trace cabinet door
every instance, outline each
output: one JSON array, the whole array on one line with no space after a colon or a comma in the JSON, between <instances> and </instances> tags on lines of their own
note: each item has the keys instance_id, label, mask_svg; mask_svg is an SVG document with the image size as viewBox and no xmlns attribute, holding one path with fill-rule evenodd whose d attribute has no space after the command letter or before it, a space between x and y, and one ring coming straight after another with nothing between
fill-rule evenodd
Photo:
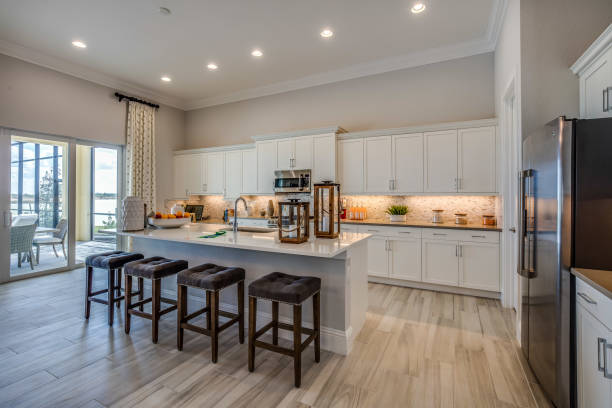
<instances>
[{"instance_id":1,"label":"cabinet door","mask_svg":"<svg viewBox=\"0 0 612 408\"><path fill-rule=\"evenodd\" d=\"M224 159L225 153L223 152L207 153L207 194L224 194L224 169L225 171Z\"/></svg>"},{"instance_id":2,"label":"cabinet door","mask_svg":"<svg viewBox=\"0 0 612 408\"><path fill-rule=\"evenodd\" d=\"M311 135L306 137L301 137L295 138L294 142L293 159L293 168L301 170L306 169L312 169L313 165L313 139Z\"/></svg>"},{"instance_id":3,"label":"cabinet door","mask_svg":"<svg viewBox=\"0 0 612 408\"><path fill-rule=\"evenodd\" d=\"M238 150L239 151L229 151L225 153L225 197L233 199L241 195L242 185L242 152Z\"/></svg>"},{"instance_id":4,"label":"cabinet door","mask_svg":"<svg viewBox=\"0 0 612 408\"><path fill-rule=\"evenodd\" d=\"M425 282L454 286L458 286L458 241L449 241L422 239L422 280Z\"/></svg>"},{"instance_id":5,"label":"cabinet door","mask_svg":"<svg viewBox=\"0 0 612 408\"><path fill-rule=\"evenodd\" d=\"M364 166L363 149L363 139L338 140L338 176L343 194L354 193L363 193Z\"/></svg>"},{"instance_id":6,"label":"cabinet door","mask_svg":"<svg viewBox=\"0 0 612 408\"><path fill-rule=\"evenodd\" d=\"M202 185L201 188L201 192L205 194L208 190L208 155L206 154L200 154L200 168L201 180L200 180Z\"/></svg>"},{"instance_id":7,"label":"cabinet door","mask_svg":"<svg viewBox=\"0 0 612 408\"><path fill-rule=\"evenodd\" d=\"M185 156L181 155L173 157L173 181L174 179L173 194L174 198L186 198L188 195L188 188L186 180L186 169L187 171Z\"/></svg>"},{"instance_id":8,"label":"cabinet door","mask_svg":"<svg viewBox=\"0 0 612 408\"><path fill-rule=\"evenodd\" d=\"M500 292L500 286L499 244L490 243L477 243L461 242L459 249L459 286L469 288Z\"/></svg>"},{"instance_id":9,"label":"cabinet door","mask_svg":"<svg viewBox=\"0 0 612 408\"><path fill-rule=\"evenodd\" d=\"M202 165L201 154L193 154L189 155L184 155L185 165L185 174L186 186L188 190L189 194L196 194L203 193L204 186L202 182Z\"/></svg>"},{"instance_id":10,"label":"cabinet door","mask_svg":"<svg viewBox=\"0 0 612 408\"><path fill-rule=\"evenodd\" d=\"M387 249L387 238L380 236L373 236L368 239L367 248L368 246L368 275L382 277L388 277L388 262L389 252Z\"/></svg>"},{"instance_id":11,"label":"cabinet door","mask_svg":"<svg viewBox=\"0 0 612 408\"><path fill-rule=\"evenodd\" d=\"M421 281L421 239L394 239L389 241L390 254L389 277L396 279L402 279L416 281Z\"/></svg>"},{"instance_id":12,"label":"cabinet door","mask_svg":"<svg viewBox=\"0 0 612 408\"><path fill-rule=\"evenodd\" d=\"M393 136L392 144L394 175L394 192L405 193L423 192L423 133L411 134Z\"/></svg>"},{"instance_id":13,"label":"cabinet door","mask_svg":"<svg viewBox=\"0 0 612 408\"><path fill-rule=\"evenodd\" d=\"M463 192L496 192L496 131L495 127L479 127L481 128L463 129L458 130L458 191Z\"/></svg>"},{"instance_id":14,"label":"cabinet door","mask_svg":"<svg viewBox=\"0 0 612 408\"><path fill-rule=\"evenodd\" d=\"M277 141L267 141L265 142L259 142L256 144L257 156L257 161L258 193L267 194L273 193L274 181L274 172L277 168Z\"/></svg>"},{"instance_id":15,"label":"cabinet door","mask_svg":"<svg viewBox=\"0 0 612 408\"><path fill-rule=\"evenodd\" d=\"M313 156L312 179L312 183L319 183L326 180L336 181L336 137L334 133L330 135L313 136Z\"/></svg>"},{"instance_id":16,"label":"cabinet door","mask_svg":"<svg viewBox=\"0 0 612 408\"><path fill-rule=\"evenodd\" d=\"M277 147L277 169L284 170L292 169L294 161L294 139L285 139L276 141Z\"/></svg>"},{"instance_id":17,"label":"cabinet door","mask_svg":"<svg viewBox=\"0 0 612 408\"><path fill-rule=\"evenodd\" d=\"M608 343L612 342L612 333L592 315L579 304L576 308L577 325L576 329L577 341L577 377L578 399L578 407L582 408L599 407L608 407L612 406L612 380L604 378L604 373L599 371L600 363L603 367L603 350L598 341L599 338L606 339ZM612 353L608 352L608 357Z\"/></svg>"},{"instance_id":18,"label":"cabinet door","mask_svg":"<svg viewBox=\"0 0 612 408\"><path fill-rule=\"evenodd\" d=\"M595 118L612 117L612 101L608 98L612 98L612 91L606 91L607 87L612 87L612 48L593 63L591 67L583 73L580 79L581 85L581 101L583 117L588 119ZM603 94L607 92L607 96Z\"/></svg>"},{"instance_id":19,"label":"cabinet door","mask_svg":"<svg viewBox=\"0 0 612 408\"><path fill-rule=\"evenodd\" d=\"M427 192L457 192L457 130L448 130L450 131L428 132L424 134L424 190Z\"/></svg>"},{"instance_id":20,"label":"cabinet door","mask_svg":"<svg viewBox=\"0 0 612 408\"><path fill-rule=\"evenodd\" d=\"M365 138L365 191L372 193L386 193L392 191L393 174L392 176L391 136L385 136L381 137Z\"/></svg>"},{"instance_id":21,"label":"cabinet door","mask_svg":"<svg viewBox=\"0 0 612 408\"><path fill-rule=\"evenodd\" d=\"M257 176L258 172L257 159L257 153L255 149L250 150L246 150L242 151L242 183L241 194L257 194Z\"/></svg>"}]
</instances>

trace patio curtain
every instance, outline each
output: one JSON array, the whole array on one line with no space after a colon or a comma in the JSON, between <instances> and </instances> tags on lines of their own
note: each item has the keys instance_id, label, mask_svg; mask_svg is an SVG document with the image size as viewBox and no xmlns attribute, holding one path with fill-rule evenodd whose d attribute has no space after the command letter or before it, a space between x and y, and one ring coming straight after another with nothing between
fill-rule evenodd
<instances>
[{"instance_id":1,"label":"patio curtain","mask_svg":"<svg viewBox=\"0 0 612 408\"><path fill-rule=\"evenodd\" d=\"M126 156L125 158L126 168L126 190L127 196L137 196L144 200L147 206L147 212L154 210L156 195L155 178L155 108L135 102L128 102Z\"/></svg>"}]
</instances>

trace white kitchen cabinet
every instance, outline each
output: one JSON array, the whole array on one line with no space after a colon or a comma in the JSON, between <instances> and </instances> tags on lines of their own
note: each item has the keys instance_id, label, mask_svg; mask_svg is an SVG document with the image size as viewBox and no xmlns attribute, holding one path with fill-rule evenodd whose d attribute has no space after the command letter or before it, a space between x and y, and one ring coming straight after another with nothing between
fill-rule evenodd
<instances>
[{"instance_id":1,"label":"white kitchen cabinet","mask_svg":"<svg viewBox=\"0 0 612 408\"><path fill-rule=\"evenodd\" d=\"M277 158L276 160L278 169L282 169L284 170L293 168L294 152L294 140L290 139L276 141L277 145Z\"/></svg>"},{"instance_id":2,"label":"white kitchen cabinet","mask_svg":"<svg viewBox=\"0 0 612 408\"><path fill-rule=\"evenodd\" d=\"M499 245L495 243L467 242L459 242L459 286L461 287L491 291L500 291L500 272Z\"/></svg>"},{"instance_id":3,"label":"white kitchen cabinet","mask_svg":"<svg viewBox=\"0 0 612 408\"><path fill-rule=\"evenodd\" d=\"M224 172L225 174L225 153L223 152L206 153L206 172L207 176L206 191L207 194L224 194L225 180Z\"/></svg>"},{"instance_id":4,"label":"white kitchen cabinet","mask_svg":"<svg viewBox=\"0 0 612 408\"><path fill-rule=\"evenodd\" d=\"M392 136L383 136L379 137L365 138L365 191L369 193L387 193L393 190L392 153Z\"/></svg>"},{"instance_id":5,"label":"white kitchen cabinet","mask_svg":"<svg viewBox=\"0 0 612 408\"><path fill-rule=\"evenodd\" d=\"M457 180L459 192L468 192L472 193L485 192L496 192L496 128L492 126L490 127L485 127L465 129L459 129L458 134L458 173Z\"/></svg>"},{"instance_id":6,"label":"white kitchen cabinet","mask_svg":"<svg viewBox=\"0 0 612 408\"><path fill-rule=\"evenodd\" d=\"M319 135L313 137L313 152L312 156L313 160L312 173L312 183L318 183L327 180L336 182L336 134L329 134L327 135Z\"/></svg>"},{"instance_id":7,"label":"white kitchen cabinet","mask_svg":"<svg viewBox=\"0 0 612 408\"><path fill-rule=\"evenodd\" d=\"M242 192L242 180L243 172L242 165L243 167L242 151L238 150L225 152L225 183L224 196L229 199L234 199L240 196Z\"/></svg>"},{"instance_id":8,"label":"white kitchen cabinet","mask_svg":"<svg viewBox=\"0 0 612 408\"><path fill-rule=\"evenodd\" d=\"M577 365L578 408L603 407L612 407L612 380L605 377L603 370L603 359L606 358L608 371L612 371L612 351L604 345L612 343L612 331L602 323L584 307L582 303L578 300L576 310Z\"/></svg>"},{"instance_id":9,"label":"white kitchen cabinet","mask_svg":"<svg viewBox=\"0 0 612 408\"><path fill-rule=\"evenodd\" d=\"M368 241L368 275L382 277L388 277L389 275L388 267L389 259L387 241L386 237L373 235L375 236L370 237Z\"/></svg>"},{"instance_id":10,"label":"white kitchen cabinet","mask_svg":"<svg viewBox=\"0 0 612 408\"><path fill-rule=\"evenodd\" d=\"M202 171L202 159L200 154L186 154L184 155L175 155L173 158L173 176L174 184L173 188L174 194L174 198L187 198L193 194L198 194L203 192Z\"/></svg>"},{"instance_id":11,"label":"white kitchen cabinet","mask_svg":"<svg viewBox=\"0 0 612 408\"><path fill-rule=\"evenodd\" d=\"M447 131L428 132L424 133L424 192L457 192L457 163L458 159L457 130L445 130Z\"/></svg>"},{"instance_id":12,"label":"white kitchen cabinet","mask_svg":"<svg viewBox=\"0 0 612 408\"><path fill-rule=\"evenodd\" d=\"M257 180L258 172L257 157L257 153L256 149L242 150L242 186L241 193L243 194L252 195L257 194Z\"/></svg>"},{"instance_id":13,"label":"white kitchen cabinet","mask_svg":"<svg viewBox=\"0 0 612 408\"><path fill-rule=\"evenodd\" d=\"M389 259L389 278L417 281L421 281L421 242L420 238L404 238L400 239L388 239Z\"/></svg>"},{"instance_id":14,"label":"white kitchen cabinet","mask_svg":"<svg viewBox=\"0 0 612 408\"><path fill-rule=\"evenodd\" d=\"M397 193L412 193L423 192L423 133L417 133L415 134L397 135L393 136L392 143L392 158L394 173L393 191Z\"/></svg>"},{"instance_id":15,"label":"white kitchen cabinet","mask_svg":"<svg viewBox=\"0 0 612 408\"><path fill-rule=\"evenodd\" d=\"M343 194L356 193L362 193L364 190L364 139L347 139L338 141L338 177Z\"/></svg>"},{"instance_id":16,"label":"white kitchen cabinet","mask_svg":"<svg viewBox=\"0 0 612 408\"><path fill-rule=\"evenodd\" d=\"M458 262L458 241L453 241L426 239L422 239L422 280L425 282L453 286L458 286L459 281Z\"/></svg>"},{"instance_id":17,"label":"white kitchen cabinet","mask_svg":"<svg viewBox=\"0 0 612 408\"><path fill-rule=\"evenodd\" d=\"M277 142L274 140L268 141L257 142L256 146L257 154L257 171L258 183L257 191L261 194L272 194L274 191L274 173L277 168Z\"/></svg>"},{"instance_id":18,"label":"white kitchen cabinet","mask_svg":"<svg viewBox=\"0 0 612 408\"><path fill-rule=\"evenodd\" d=\"M277 140L277 168L281 170L304 169L312 169L313 157L313 140L312 136L307 136L303 137L297 137Z\"/></svg>"}]
</instances>

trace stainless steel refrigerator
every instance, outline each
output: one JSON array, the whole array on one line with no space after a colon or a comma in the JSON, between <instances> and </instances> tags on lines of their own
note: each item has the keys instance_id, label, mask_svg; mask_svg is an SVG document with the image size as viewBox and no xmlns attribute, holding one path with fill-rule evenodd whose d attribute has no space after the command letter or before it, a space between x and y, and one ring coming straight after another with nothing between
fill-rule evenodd
<instances>
[{"instance_id":1,"label":"stainless steel refrigerator","mask_svg":"<svg viewBox=\"0 0 612 408\"><path fill-rule=\"evenodd\" d=\"M574 279L570 273L572 266L612 270L612 119L572 120L561 117L524 139L522 154L523 158L520 176L520 212L521 216L518 272L521 276L521 347L526 358L545 393L557 407L574 407L576 402L575 318Z\"/></svg>"}]
</instances>

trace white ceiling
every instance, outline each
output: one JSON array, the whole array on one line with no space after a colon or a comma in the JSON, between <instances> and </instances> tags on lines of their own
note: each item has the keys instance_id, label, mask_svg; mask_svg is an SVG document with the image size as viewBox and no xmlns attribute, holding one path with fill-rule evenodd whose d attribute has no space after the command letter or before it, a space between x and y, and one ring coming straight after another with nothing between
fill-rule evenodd
<instances>
[{"instance_id":1,"label":"white ceiling","mask_svg":"<svg viewBox=\"0 0 612 408\"><path fill-rule=\"evenodd\" d=\"M494 48L505 0L423 0L427 7L425 12L416 15L409 11L415 0L56 0L0 0L0 52L124 90L135 92L181 108L190 109L254 97L490 51ZM329 41L320 37L319 32L328 26L336 33ZM88 45L87 49L75 49L70 43L77 38ZM249 52L257 46L265 55L257 60ZM219 64L218 72L209 72L205 67L210 61ZM159 81L163 73L173 78L171 84ZM159 12L160 5L173 11L168 17Z\"/></svg>"}]
</instances>

